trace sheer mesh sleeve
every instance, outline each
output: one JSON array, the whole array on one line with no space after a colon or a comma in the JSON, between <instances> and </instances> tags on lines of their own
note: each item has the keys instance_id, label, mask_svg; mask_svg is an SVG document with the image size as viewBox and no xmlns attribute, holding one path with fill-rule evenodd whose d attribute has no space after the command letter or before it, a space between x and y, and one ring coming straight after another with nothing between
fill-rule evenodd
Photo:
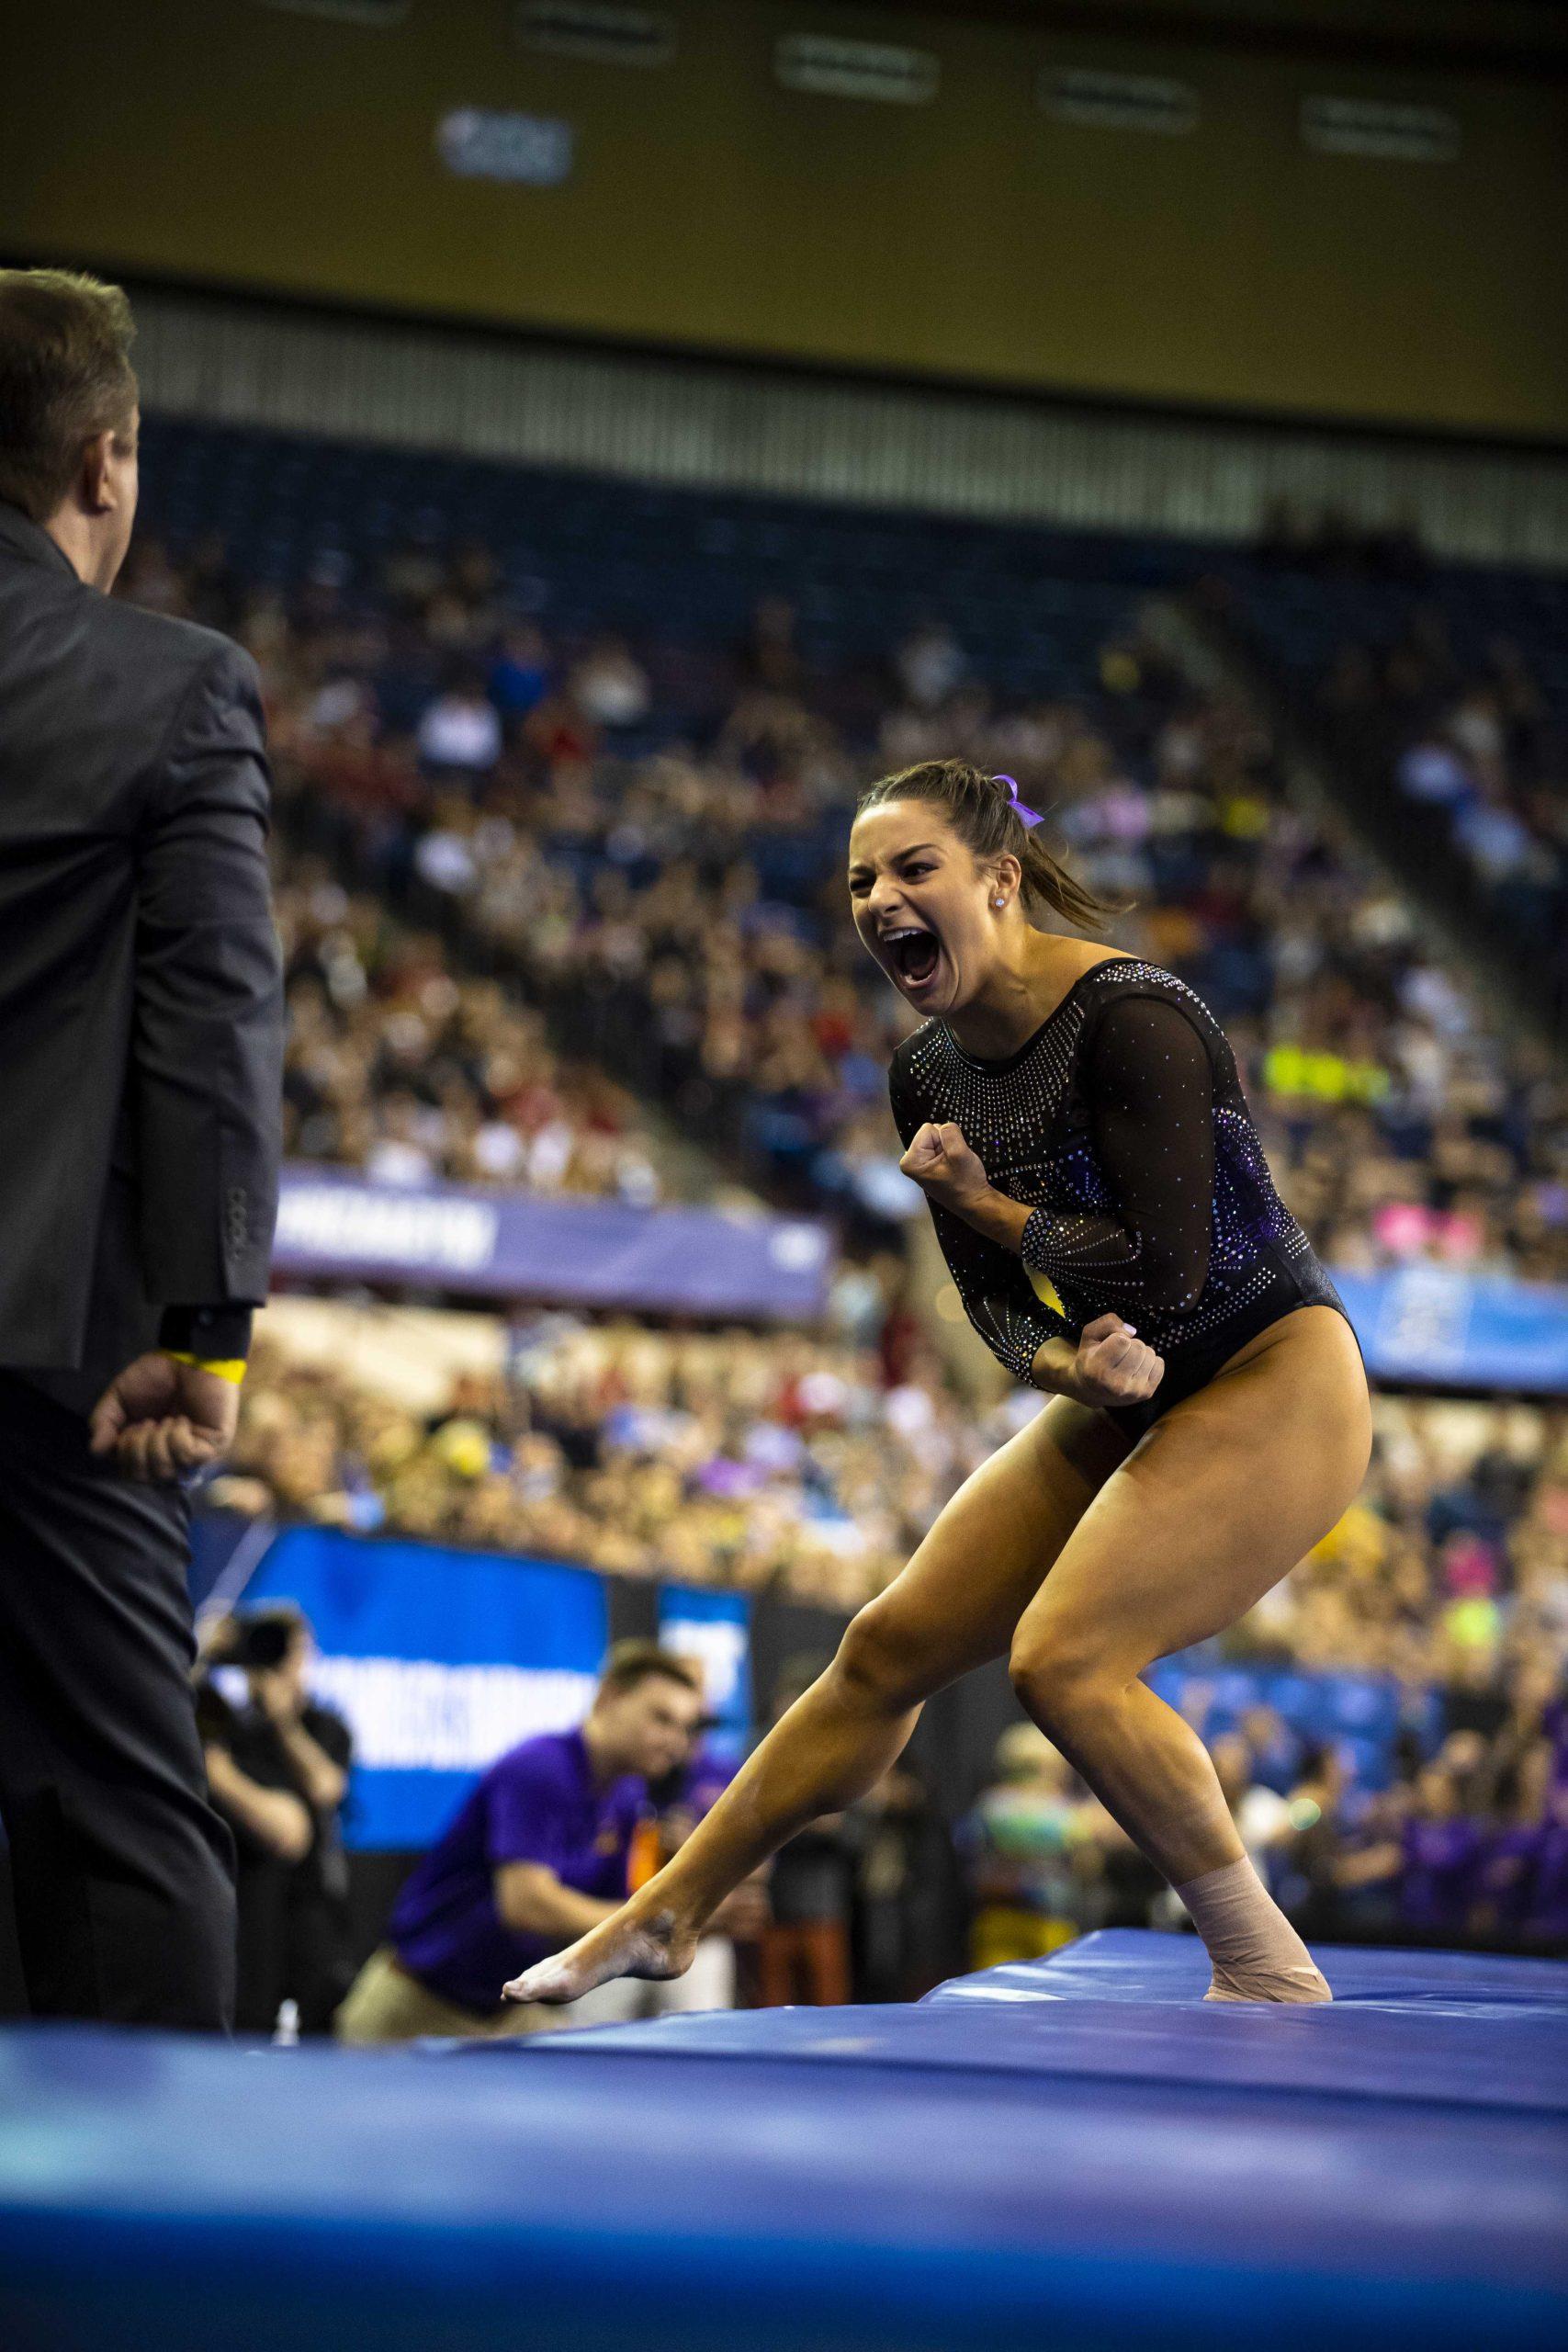
<instances>
[{"instance_id":1,"label":"sheer mesh sleeve","mask_svg":"<svg viewBox=\"0 0 1568 2352\"><path fill-rule=\"evenodd\" d=\"M1077 1336L1066 1317L1055 1313L1038 1295L1021 1258L978 1233L964 1220L933 1201L929 1205L936 1238L970 1324L1004 1367L1020 1382L1031 1383L1035 1353L1050 1339ZM906 1150L927 1115L903 1083L896 1062L889 1071L889 1094L895 1123Z\"/></svg>"},{"instance_id":2,"label":"sheer mesh sleeve","mask_svg":"<svg viewBox=\"0 0 1568 2352\"><path fill-rule=\"evenodd\" d=\"M1022 1260L1055 1282L1090 1286L1096 1293L1170 1312L1185 1311L1196 1304L1207 1279L1214 1165L1212 1067L1204 1039L1179 1006L1164 998L1125 997L1106 1009L1090 1039L1086 1069L1095 1152L1115 1202L1114 1210L1061 1216L1038 1208L1022 1231Z\"/></svg>"}]
</instances>

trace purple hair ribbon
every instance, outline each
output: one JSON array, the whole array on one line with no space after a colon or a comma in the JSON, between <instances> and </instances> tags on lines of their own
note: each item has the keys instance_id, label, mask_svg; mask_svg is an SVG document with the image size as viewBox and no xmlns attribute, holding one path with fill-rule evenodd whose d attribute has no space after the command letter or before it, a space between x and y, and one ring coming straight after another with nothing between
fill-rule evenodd
<instances>
[{"instance_id":1,"label":"purple hair ribbon","mask_svg":"<svg viewBox=\"0 0 1568 2352\"><path fill-rule=\"evenodd\" d=\"M1009 775L998 774L992 779L1009 786L1010 805L1026 829L1031 829L1042 821L1042 815L1021 802L1018 796L1019 790L1016 779Z\"/></svg>"}]
</instances>

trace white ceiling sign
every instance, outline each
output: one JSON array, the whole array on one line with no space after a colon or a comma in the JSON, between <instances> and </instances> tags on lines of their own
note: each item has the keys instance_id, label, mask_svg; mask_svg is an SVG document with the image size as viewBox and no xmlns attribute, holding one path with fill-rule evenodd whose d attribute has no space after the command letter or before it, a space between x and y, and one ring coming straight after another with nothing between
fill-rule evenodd
<instances>
[{"instance_id":1,"label":"white ceiling sign","mask_svg":"<svg viewBox=\"0 0 1568 2352\"><path fill-rule=\"evenodd\" d=\"M1300 123L1302 141L1315 152L1377 159L1420 162L1448 162L1460 153L1461 136L1459 119L1440 108L1362 99L1320 96L1307 97L1302 103Z\"/></svg>"},{"instance_id":2,"label":"white ceiling sign","mask_svg":"<svg viewBox=\"0 0 1568 2352\"><path fill-rule=\"evenodd\" d=\"M662 10L600 4L600 0L525 0L514 9L513 27L518 42L529 49L593 62L650 66L667 63L676 51L676 28L673 19Z\"/></svg>"},{"instance_id":3,"label":"white ceiling sign","mask_svg":"<svg viewBox=\"0 0 1568 2352\"><path fill-rule=\"evenodd\" d=\"M1044 70L1039 78L1038 94L1041 107L1052 119L1082 127L1134 130L1176 136L1191 131L1199 122L1199 95L1191 85L1173 79L1100 70L1073 68Z\"/></svg>"},{"instance_id":4,"label":"white ceiling sign","mask_svg":"<svg viewBox=\"0 0 1568 2352\"><path fill-rule=\"evenodd\" d=\"M774 46L774 70L777 80L786 88L814 95L910 105L929 103L936 96L940 81L940 62L933 54L913 48L808 33L783 36Z\"/></svg>"}]
</instances>

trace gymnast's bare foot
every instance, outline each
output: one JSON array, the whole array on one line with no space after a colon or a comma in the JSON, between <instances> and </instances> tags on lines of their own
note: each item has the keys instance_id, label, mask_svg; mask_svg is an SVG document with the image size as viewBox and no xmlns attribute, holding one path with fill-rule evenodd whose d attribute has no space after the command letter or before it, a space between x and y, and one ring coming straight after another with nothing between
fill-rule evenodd
<instances>
[{"instance_id":1,"label":"gymnast's bare foot","mask_svg":"<svg viewBox=\"0 0 1568 2352\"><path fill-rule=\"evenodd\" d=\"M503 1987L503 1997L509 2001L558 2005L573 2001L603 1983L624 1977L660 1980L680 1976L690 1966L698 1939L695 1932L678 1930L673 1914L666 1910L639 1917L629 1904L564 1951L533 1965Z\"/></svg>"}]
</instances>

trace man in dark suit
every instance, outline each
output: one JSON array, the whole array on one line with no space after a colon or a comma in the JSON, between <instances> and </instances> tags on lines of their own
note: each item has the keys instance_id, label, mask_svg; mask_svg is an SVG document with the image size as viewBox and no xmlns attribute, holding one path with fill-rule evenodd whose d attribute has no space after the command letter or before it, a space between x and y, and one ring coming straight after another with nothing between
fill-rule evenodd
<instances>
[{"instance_id":1,"label":"man in dark suit","mask_svg":"<svg viewBox=\"0 0 1568 2352\"><path fill-rule=\"evenodd\" d=\"M136 512L138 414L129 305L119 289L61 272L0 272L0 1815L8 1838L23 1973L33 2014L224 2029L232 2009L234 1923L230 1834L209 1804L193 1712L186 1481L231 1441L254 1309L265 1296L277 1178L282 1011L265 864L268 783L257 678L249 656L212 631L109 600Z\"/></svg>"}]
</instances>

